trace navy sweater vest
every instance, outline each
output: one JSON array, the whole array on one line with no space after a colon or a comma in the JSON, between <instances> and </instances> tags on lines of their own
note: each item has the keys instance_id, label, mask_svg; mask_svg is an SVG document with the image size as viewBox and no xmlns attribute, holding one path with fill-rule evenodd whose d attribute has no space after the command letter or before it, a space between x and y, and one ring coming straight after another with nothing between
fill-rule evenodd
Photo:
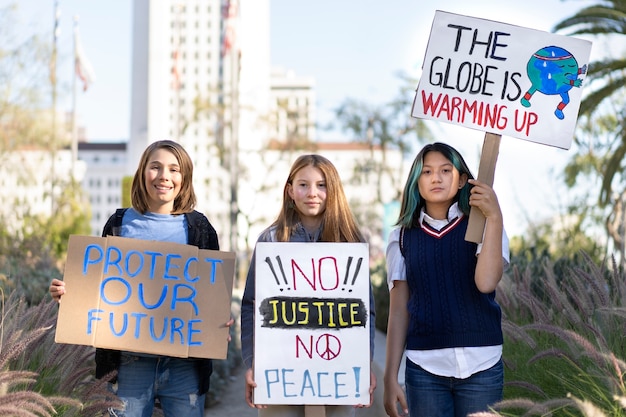
<instances>
[{"instance_id":1,"label":"navy sweater vest","mask_svg":"<svg viewBox=\"0 0 626 417\"><path fill-rule=\"evenodd\" d=\"M504 342L501 327L501 310L495 299L495 291L489 294L483 294L477 288L474 281L477 245L464 239L469 217L464 216L449 224L440 231L430 228L426 223L422 227L402 230L400 247L406 263L407 282L410 292L408 304L409 320L407 335L407 350L425 350L458 347L470 347L500 345Z\"/></svg>"}]
</instances>

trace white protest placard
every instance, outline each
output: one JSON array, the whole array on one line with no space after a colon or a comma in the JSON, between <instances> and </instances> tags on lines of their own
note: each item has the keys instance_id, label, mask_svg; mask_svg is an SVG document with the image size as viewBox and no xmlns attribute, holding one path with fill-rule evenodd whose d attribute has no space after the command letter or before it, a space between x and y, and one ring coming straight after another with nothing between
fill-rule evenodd
<instances>
[{"instance_id":1,"label":"white protest placard","mask_svg":"<svg viewBox=\"0 0 626 417\"><path fill-rule=\"evenodd\" d=\"M255 342L254 377L257 384L254 394L254 402L258 404L369 404L370 352L369 255L367 243L284 243L258 243L256 247L255 318Z\"/></svg>"},{"instance_id":2,"label":"white protest placard","mask_svg":"<svg viewBox=\"0 0 626 417\"><path fill-rule=\"evenodd\" d=\"M591 51L591 42L584 40L493 21L438 11L434 17L421 75L411 113L413 117L437 120L495 134L504 135L565 149L570 149L579 110L583 84Z\"/></svg>"},{"instance_id":3,"label":"white protest placard","mask_svg":"<svg viewBox=\"0 0 626 417\"><path fill-rule=\"evenodd\" d=\"M225 325L229 320L235 257L234 252L203 250L191 245L117 237L99 237L72 235L69 240L67 261L64 273L66 292L60 302L55 338L56 343L79 344L111 349L157 354L171 356L225 359L227 355L229 330Z\"/></svg>"}]
</instances>

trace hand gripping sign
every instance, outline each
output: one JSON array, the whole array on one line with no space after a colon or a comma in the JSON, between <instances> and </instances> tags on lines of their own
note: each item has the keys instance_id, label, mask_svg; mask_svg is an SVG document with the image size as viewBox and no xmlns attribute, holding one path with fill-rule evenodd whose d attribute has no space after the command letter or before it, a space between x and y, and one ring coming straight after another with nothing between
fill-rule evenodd
<instances>
[{"instance_id":1,"label":"hand gripping sign","mask_svg":"<svg viewBox=\"0 0 626 417\"><path fill-rule=\"evenodd\" d=\"M74 235L70 237L64 279L67 290L60 303L55 340L59 343L79 344L105 348L173 356L226 359L229 329L224 325L230 318L230 306L234 273L235 253L199 249L195 246L117 237L104 238Z\"/></svg>"},{"instance_id":2,"label":"hand gripping sign","mask_svg":"<svg viewBox=\"0 0 626 417\"><path fill-rule=\"evenodd\" d=\"M256 247L255 342L254 376L257 384L253 400L258 404L358 404L369 403L370 354L369 291L370 287L368 245L364 243L258 243Z\"/></svg>"},{"instance_id":3,"label":"hand gripping sign","mask_svg":"<svg viewBox=\"0 0 626 417\"><path fill-rule=\"evenodd\" d=\"M421 75L411 113L412 117L437 120L486 132L478 179L492 185L501 134L569 150L573 136L582 94L582 87L591 50L591 42L579 39L488 20L437 11L432 26ZM467 240L481 243L485 217L480 219L481 225L475 227L477 219L482 216L478 209L471 211Z\"/></svg>"}]
</instances>

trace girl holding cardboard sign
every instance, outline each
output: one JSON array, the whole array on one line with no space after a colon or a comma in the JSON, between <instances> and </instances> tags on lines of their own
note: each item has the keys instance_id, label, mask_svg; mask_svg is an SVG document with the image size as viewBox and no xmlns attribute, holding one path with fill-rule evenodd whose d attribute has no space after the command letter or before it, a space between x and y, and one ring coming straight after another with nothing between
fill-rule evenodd
<instances>
[{"instance_id":1,"label":"girl holding cardboard sign","mask_svg":"<svg viewBox=\"0 0 626 417\"><path fill-rule=\"evenodd\" d=\"M481 411L488 411L488 407L502 399L503 381L501 311L495 300L495 290L508 263L508 240L503 229L502 213L495 193L491 187L474 179L461 155L453 148L441 142L425 145L415 158L404 189L397 229L391 232L387 252L387 274L390 296L384 388L385 410L389 416L409 415L413 417L459 417ZM470 207L478 207L487 220L481 245L464 240ZM398 381L398 371L406 348L405 393ZM403 412L398 412L398 403Z\"/></svg>"},{"instance_id":2,"label":"girl holding cardboard sign","mask_svg":"<svg viewBox=\"0 0 626 417\"><path fill-rule=\"evenodd\" d=\"M302 155L293 164L283 190L283 200L281 210L275 222L260 235L258 242L365 242L349 208L339 176L333 164L327 159L319 155ZM250 407L257 408L259 417L305 417L305 405L267 405L255 404L253 396L254 390L257 386L253 373L254 349L254 316L259 300L255 300L255 269L256 249L251 261L242 302L241 315L241 339L243 360L248 369L245 375L246 380L245 397ZM326 405L324 410L326 417L341 417L354 415L355 407L351 405ZM371 287L369 305L370 355L373 355L374 306ZM376 383L375 374L370 370L369 403L361 406L367 407L371 404Z\"/></svg>"},{"instance_id":3,"label":"girl holding cardboard sign","mask_svg":"<svg viewBox=\"0 0 626 417\"><path fill-rule=\"evenodd\" d=\"M192 183L193 165L190 157L181 145L173 141L164 140L152 143L145 149L134 177L131 188L132 208L118 210L108 220L103 229L103 237L116 236L194 245L201 249L220 250L216 231L204 215L194 210L196 198ZM121 400L121 408L108 410L111 416L122 417L148 417L152 415L155 402L157 398L166 417L202 417L204 413L205 395L208 390L212 366L212 359L175 357L97 348L96 353L96 378L110 378L111 388ZM65 282L54 279L48 289L53 298L59 301L65 290ZM232 325L232 318L225 326Z\"/></svg>"}]
</instances>

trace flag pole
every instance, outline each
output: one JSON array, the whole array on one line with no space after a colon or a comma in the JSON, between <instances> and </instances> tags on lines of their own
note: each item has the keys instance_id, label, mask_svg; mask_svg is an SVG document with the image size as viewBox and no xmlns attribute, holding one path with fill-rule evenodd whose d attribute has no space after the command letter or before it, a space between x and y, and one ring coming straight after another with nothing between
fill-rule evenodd
<instances>
[{"instance_id":1,"label":"flag pole","mask_svg":"<svg viewBox=\"0 0 626 417\"><path fill-rule=\"evenodd\" d=\"M72 131L71 153L72 157L71 164L71 174L73 179L75 179L75 170L78 156L77 119L77 112L76 108L77 98L77 80L76 67L78 59L78 48L77 43L79 15L75 15L74 18L73 43L74 61L72 84Z\"/></svg>"},{"instance_id":2,"label":"flag pole","mask_svg":"<svg viewBox=\"0 0 626 417\"><path fill-rule=\"evenodd\" d=\"M50 179L50 193L51 215L52 217L54 215L55 205L54 196L55 192L56 172L55 166L56 154L56 115L57 93L57 81L56 77L57 57L57 41L60 29L59 28L59 22L60 14L59 1L55 0L54 5L54 15L53 38L52 51L50 65L51 98L52 114L52 129L50 137L51 168Z\"/></svg>"}]
</instances>

